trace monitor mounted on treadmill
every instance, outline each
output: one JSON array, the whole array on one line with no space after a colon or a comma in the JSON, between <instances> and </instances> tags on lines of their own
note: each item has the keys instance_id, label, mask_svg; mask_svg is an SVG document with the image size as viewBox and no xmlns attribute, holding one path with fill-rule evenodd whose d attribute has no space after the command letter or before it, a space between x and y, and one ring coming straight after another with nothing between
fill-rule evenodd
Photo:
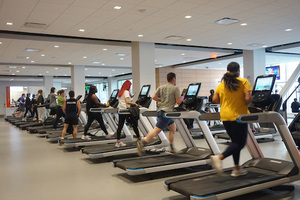
<instances>
[{"instance_id":1,"label":"monitor mounted on treadmill","mask_svg":"<svg viewBox=\"0 0 300 200\"><path fill-rule=\"evenodd\" d=\"M183 103L187 108L189 107L193 107L197 101L196 101L201 87L201 83L192 83L190 84L189 85L187 91L185 97L184 95Z\"/></svg>"},{"instance_id":2,"label":"monitor mounted on treadmill","mask_svg":"<svg viewBox=\"0 0 300 200\"><path fill-rule=\"evenodd\" d=\"M137 100L136 103L142 106L143 107L144 107L148 108L150 105L151 101L151 97L148 96L150 91L151 85L143 85L141 89Z\"/></svg>"},{"instance_id":3,"label":"monitor mounted on treadmill","mask_svg":"<svg viewBox=\"0 0 300 200\"><path fill-rule=\"evenodd\" d=\"M262 75L257 77L253 88L252 95L252 101L250 106L249 107L249 108L251 112L255 112L253 108L258 108L263 110L272 102L271 95L274 85L276 79L276 75L275 74L272 74L268 75Z\"/></svg>"},{"instance_id":4,"label":"monitor mounted on treadmill","mask_svg":"<svg viewBox=\"0 0 300 200\"><path fill-rule=\"evenodd\" d=\"M114 89L110 97L108 102L110 106L116 108L118 106L118 102L117 98L119 91L119 89L115 89L115 91Z\"/></svg>"}]
</instances>

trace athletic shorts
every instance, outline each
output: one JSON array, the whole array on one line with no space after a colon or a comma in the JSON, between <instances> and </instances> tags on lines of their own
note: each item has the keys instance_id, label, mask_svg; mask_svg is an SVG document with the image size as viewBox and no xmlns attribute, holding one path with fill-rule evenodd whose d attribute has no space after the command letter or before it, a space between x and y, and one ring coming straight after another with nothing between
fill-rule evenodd
<instances>
[{"instance_id":1,"label":"athletic shorts","mask_svg":"<svg viewBox=\"0 0 300 200\"><path fill-rule=\"evenodd\" d=\"M25 107L23 106L19 106L19 110L22 112L26 111L25 110Z\"/></svg>"},{"instance_id":2,"label":"athletic shorts","mask_svg":"<svg viewBox=\"0 0 300 200\"><path fill-rule=\"evenodd\" d=\"M65 123L64 121L65 124L74 125L78 125L78 117L77 116L75 117L66 117L65 119Z\"/></svg>"},{"instance_id":3,"label":"athletic shorts","mask_svg":"<svg viewBox=\"0 0 300 200\"><path fill-rule=\"evenodd\" d=\"M157 114L157 120L156 127L157 127L163 130L170 125L174 123L173 119L164 117L164 115L165 111L161 110L162 111L158 111Z\"/></svg>"}]
</instances>

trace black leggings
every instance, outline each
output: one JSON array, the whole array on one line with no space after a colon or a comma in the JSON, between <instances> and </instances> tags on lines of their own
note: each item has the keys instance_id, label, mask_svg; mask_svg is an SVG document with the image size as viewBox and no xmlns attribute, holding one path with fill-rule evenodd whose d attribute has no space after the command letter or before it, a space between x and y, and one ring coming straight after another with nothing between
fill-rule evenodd
<instances>
[{"instance_id":1,"label":"black leggings","mask_svg":"<svg viewBox=\"0 0 300 200\"><path fill-rule=\"evenodd\" d=\"M223 121L224 127L231 139L231 143L227 149L222 153L224 157L225 158L231 155L233 156L234 164L237 165L239 164L240 156L240 152L245 145L247 140L248 126L248 124L246 123L239 123L235 121Z\"/></svg>"},{"instance_id":2,"label":"black leggings","mask_svg":"<svg viewBox=\"0 0 300 200\"><path fill-rule=\"evenodd\" d=\"M128 116L129 115L124 114L120 114L119 116L119 120L117 132L117 140L120 140L121 136L121 131L124 125L125 121ZM140 136L138 128L138 120L134 120L130 122L132 125L134 131L137 137L139 138Z\"/></svg>"},{"instance_id":3,"label":"black leggings","mask_svg":"<svg viewBox=\"0 0 300 200\"><path fill-rule=\"evenodd\" d=\"M65 119L65 113L63 113L62 108L61 106L56 106L56 116L53 126L54 129L58 128L57 127L58 122L61 117L64 117Z\"/></svg>"},{"instance_id":4,"label":"black leggings","mask_svg":"<svg viewBox=\"0 0 300 200\"><path fill-rule=\"evenodd\" d=\"M33 117L33 113L31 107L26 107L26 110L24 114L24 118L25 118L28 112L29 110L32 118Z\"/></svg>"},{"instance_id":5,"label":"black leggings","mask_svg":"<svg viewBox=\"0 0 300 200\"><path fill-rule=\"evenodd\" d=\"M98 124L99 122L100 127L104 132L107 136L108 133L104 123L103 118L101 113L95 113L89 112L88 115L88 121L84 129L84 135L86 135L88 130L90 126L94 120L97 120Z\"/></svg>"},{"instance_id":6,"label":"black leggings","mask_svg":"<svg viewBox=\"0 0 300 200\"><path fill-rule=\"evenodd\" d=\"M38 114L37 107L33 107L33 114L32 115L34 119L34 114L38 120Z\"/></svg>"}]
</instances>

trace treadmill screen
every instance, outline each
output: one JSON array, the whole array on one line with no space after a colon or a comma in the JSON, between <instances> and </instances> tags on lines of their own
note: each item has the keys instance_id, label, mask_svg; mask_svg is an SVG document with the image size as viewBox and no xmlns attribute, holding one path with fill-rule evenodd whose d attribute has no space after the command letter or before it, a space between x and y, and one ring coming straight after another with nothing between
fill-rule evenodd
<instances>
[{"instance_id":1,"label":"treadmill screen","mask_svg":"<svg viewBox=\"0 0 300 200\"><path fill-rule=\"evenodd\" d=\"M111 98L115 98L117 95L118 94L118 90L114 90L112 94L111 93Z\"/></svg>"},{"instance_id":2,"label":"treadmill screen","mask_svg":"<svg viewBox=\"0 0 300 200\"><path fill-rule=\"evenodd\" d=\"M197 96L198 88L199 90L200 85L196 84L198 85L190 85L188 88L188 90L186 94L188 96Z\"/></svg>"},{"instance_id":3,"label":"treadmill screen","mask_svg":"<svg viewBox=\"0 0 300 200\"><path fill-rule=\"evenodd\" d=\"M148 92L149 88L149 86L143 86L143 87L140 93L141 96L146 96Z\"/></svg>"},{"instance_id":4,"label":"treadmill screen","mask_svg":"<svg viewBox=\"0 0 300 200\"><path fill-rule=\"evenodd\" d=\"M273 77L260 77L262 78L258 78L255 85L254 91L255 91L271 90L272 89Z\"/></svg>"}]
</instances>

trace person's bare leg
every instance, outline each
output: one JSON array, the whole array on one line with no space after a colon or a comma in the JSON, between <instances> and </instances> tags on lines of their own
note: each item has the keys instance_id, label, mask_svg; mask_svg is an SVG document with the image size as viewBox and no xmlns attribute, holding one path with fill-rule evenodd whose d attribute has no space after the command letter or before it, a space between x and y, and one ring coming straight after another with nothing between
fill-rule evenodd
<instances>
[{"instance_id":1,"label":"person's bare leg","mask_svg":"<svg viewBox=\"0 0 300 200\"><path fill-rule=\"evenodd\" d=\"M176 126L174 122L173 124L172 124L167 127L169 130L169 139L170 145L173 144L174 138L174 134L176 130Z\"/></svg>"},{"instance_id":2,"label":"person's bare leg","mask_svg":"<svg viewBox=\"0 0 300 200\"><path fill-rule=\"evenodd\" d=\"M64 138L66 133L67 127L68 129L69 124L64 124L64 129L63 127L61 138Z\"/></svg>"},{"instance_id":3,"label":"person's bare leg","mask_svg":"<svg viewBox=\"0 0 300 200\"><path fill-rule=\"evenodd\" d=\"M150 131L144 139L145 142L149 143L152 139L154 137L159 134L162 130L159 128L155 126L153 130Z\"/></svg>"},{"instance_id":4,"label":"person's bare leg","mask_svg":"<svg viewBox=\"0 0 300 200\"><path fill-rule=\"evenodd\" d=\"M77 125L73 125L73 138L76 138L77 136Z\"/></svg>"}]
</instances>

